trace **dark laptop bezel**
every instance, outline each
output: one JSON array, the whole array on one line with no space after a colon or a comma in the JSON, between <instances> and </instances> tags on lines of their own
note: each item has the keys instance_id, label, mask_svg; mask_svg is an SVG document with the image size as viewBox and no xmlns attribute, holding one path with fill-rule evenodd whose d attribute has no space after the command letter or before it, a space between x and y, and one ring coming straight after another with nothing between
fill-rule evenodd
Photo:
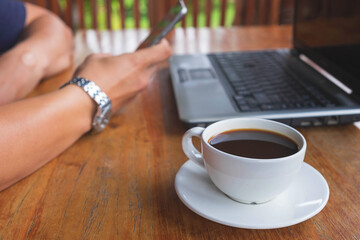
<instances>
[{"instance_id":1,"label":"dark laptop bezel","mask_svg":"<svg viewBox=\"0 0 360 240\"><path fill-rule=\"evenodd\" d=\"M297 22L299 11L299 0L295 0L294 7L293 28L292 35L293 47L292 52L297 55L304 54L315 63L344 84L349 87L353 91L351 95L359 101L360 101L360 89L356 88L360 84L352 84L360 81L360 79L356 79L356 78L329 61L324 57L307 46L297 38Z\"/></svg>"}]
</instances>

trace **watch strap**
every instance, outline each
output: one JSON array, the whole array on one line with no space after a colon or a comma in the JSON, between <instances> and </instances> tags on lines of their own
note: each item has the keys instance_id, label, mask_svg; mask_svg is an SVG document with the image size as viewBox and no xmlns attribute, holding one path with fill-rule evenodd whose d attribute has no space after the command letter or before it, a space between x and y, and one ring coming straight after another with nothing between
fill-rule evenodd
<instances>
[{"instance_id":1,"label":"watch strap","mask_svg":"<svg viewBox=\"0 0 360 240\"><path fill-rule=\"evenodd\" d=\"M93 127L91 131L93 133L99 132L103 130L108 122L109 118L111 114L111 101L105 93L93 82L87 79L80 77L75 77L66 83L61 86L60 89L72 84L74 84L81 88L94 100L97 105L97 110L95 115L93 119L92 126Z\"/></svg>"}]
</instances>

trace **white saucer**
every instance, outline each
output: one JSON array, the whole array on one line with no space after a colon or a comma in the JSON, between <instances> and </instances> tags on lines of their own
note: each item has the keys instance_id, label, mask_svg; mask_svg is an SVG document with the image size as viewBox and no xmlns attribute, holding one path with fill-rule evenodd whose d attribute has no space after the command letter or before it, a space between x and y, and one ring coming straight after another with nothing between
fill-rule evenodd
<instances>
[{"instance_id":1,"label":"white saucer","mask_svg":"<svg viewBox=\"0 0 360 240\"><path fill-rule=\"evenodd\" d=\"M216 222L235 227L253 229L268 229L286 227L302 222L312 217L321 211L325 206L329 197L329 188L327 182L318 171L306 163L304 163L298 177L286 191L273 200L264 204L254 205L242 204L231 199L221 192L211 181L206 171L189 160L180 168L176 176L175 183L176 191L179 197L186 206L196 213L203 217Z\"/></svg>"}]
</instances>

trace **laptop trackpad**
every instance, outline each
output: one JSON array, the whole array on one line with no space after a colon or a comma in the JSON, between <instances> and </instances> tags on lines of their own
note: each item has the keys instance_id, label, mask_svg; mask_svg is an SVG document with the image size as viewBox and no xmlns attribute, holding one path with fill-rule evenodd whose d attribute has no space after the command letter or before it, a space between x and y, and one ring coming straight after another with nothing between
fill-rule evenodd
<instances>
[{"instance_id":1,"label":"laptop trackpad","mask_svg":"<svg viewBox=\"0 0 360 240\"><path fill-rule=\"evenodd\" d=\"M237 113L231 102L229 97L221 83L207 56L203 55L182 55L178 56L174 55L170 60L170 64L172 71L174 89L178 108L181 119L186 122L203 122L210 121L217 119L221 116L229 116L234 115Z\"/></svg>"},{"instance_id":2,"label":"laptop trackpad","mask_svg":"<svg viewBox=\"0 0 360 240\"><path fill-rule=\"evenodd\" d=\"M207 78L209 79L195 80L193 79L187 83L183 84L183 89L181 92L181 105L179 110L183 116L186 116L186 120L192 120L199 121L201 118L204 122L205 119L219 118L219 116L227 116L232 113L235 113L235 109L232 105L228 96L218 79L211 79Z\"/></svg>"}]
</instances>

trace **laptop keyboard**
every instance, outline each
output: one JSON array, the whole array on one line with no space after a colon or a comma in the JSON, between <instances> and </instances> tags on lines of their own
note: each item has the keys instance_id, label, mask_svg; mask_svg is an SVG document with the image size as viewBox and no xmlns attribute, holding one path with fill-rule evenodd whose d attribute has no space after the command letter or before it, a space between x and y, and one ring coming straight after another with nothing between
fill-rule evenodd
<instances>
[{"instance_id":1,"label":"laptop keyboard","mask_svg":"<svg viewBox=\"0 0 360 240\"><path fill-rule=\"evenodd\" d=\"M260 52L242 52L210 54L209 57L216 61L222 70L228 81L228 85L232 88L231 94L237 105L241 111L255 111L308 108L331 107L336 105L335 101L328 96L317 87L310 83L303 84L296 80L294 76L289 71L284 68L286 60L278 53L274 51L264 51Z\"/></svg>"}]
</instances>

